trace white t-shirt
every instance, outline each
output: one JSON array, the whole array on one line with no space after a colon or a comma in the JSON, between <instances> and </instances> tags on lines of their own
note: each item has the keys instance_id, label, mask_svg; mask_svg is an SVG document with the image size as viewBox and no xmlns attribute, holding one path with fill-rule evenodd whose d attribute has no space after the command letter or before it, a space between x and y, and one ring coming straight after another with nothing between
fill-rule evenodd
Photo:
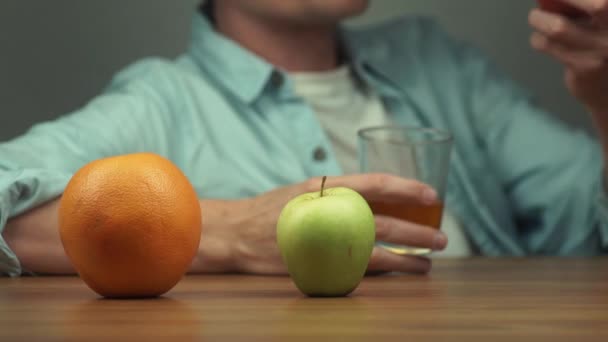
<instances>
[{"instance_id":1,"label":"white t-shirt","mask_svg":"<svg viewBox=\"0 0 608 342\"><path fill-rule=\"evenodd\" d=\"M337 159L345 174L357 173L359 169L357 153L357 131L364 127L393 124L385 109L381 100L378 95L358 82L347 65L327 72L311 73L291 73L290 77L293 83L295 93L307 102L312 108L330 140ZM446 250L432 255L439 256L461 257L471 255L471 250L469 242L458 220L445 209L441 229L448 237L449 243Z\"/></svg>"}]
</instances>

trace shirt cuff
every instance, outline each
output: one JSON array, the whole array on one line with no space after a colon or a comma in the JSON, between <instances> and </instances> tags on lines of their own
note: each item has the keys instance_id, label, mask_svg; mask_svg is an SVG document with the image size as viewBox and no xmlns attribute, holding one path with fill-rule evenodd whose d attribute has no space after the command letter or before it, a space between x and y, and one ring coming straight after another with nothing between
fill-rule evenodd
<instances>
[{"instance_id":1,"label":"shirt cuff","mask_svg":"<svg viewBox=\"0 0 608 342\"><path fill-rule=\"evenodd\" d=\"M10 276L14 277L22 275L24 271L17 257L4 240L1 234L5 228L7 222L9 218L20 214L60 195L65 187L71 176L71 174L49 170L33 169L25 169L14 171L0 171L0 276Z\"/></svg>"},{"instance_id":2,"label":"shirt cuff","mask_svg":"<svg viewBox=\"0 0 608 342\"><path fill-rule=\"evenodd\" d=\"M9 211L7 203L0 196L0 276L8 276L15 277L20 276L22 272L20 263L18 259L14 253L9 247L4 240L1 234L3 231L7 221L8 221Z\"/></svg>"}]
</instances>

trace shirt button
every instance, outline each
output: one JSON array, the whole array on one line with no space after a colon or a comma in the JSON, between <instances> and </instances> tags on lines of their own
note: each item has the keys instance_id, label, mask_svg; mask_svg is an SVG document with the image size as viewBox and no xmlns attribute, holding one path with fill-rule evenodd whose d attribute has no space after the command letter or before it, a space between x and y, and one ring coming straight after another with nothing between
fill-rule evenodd
<instances>
[{"instance_id":1,"label":"shirt button","mask_svg":"<svg viewBox=\"0 0 608 342\"><path fill-rule=\"evenodd\" d=\"M283 82L283 78L281 74L275 71L275 72L272 73L270 80L271 84L276 88L282 87L281 86Z\"/></svg>"},{"instance_id":2,"label":"shirt button","mask_svg":"<svg viewBox=\"0 0 608 342\"><path fill-rule=\"evenodd\" d=\"M314 150L313 155L313 159L318 162L321 162L326 160L327 156L327 154L324 148L322 147L318 147Z\"/></svg>"}]
</instances>

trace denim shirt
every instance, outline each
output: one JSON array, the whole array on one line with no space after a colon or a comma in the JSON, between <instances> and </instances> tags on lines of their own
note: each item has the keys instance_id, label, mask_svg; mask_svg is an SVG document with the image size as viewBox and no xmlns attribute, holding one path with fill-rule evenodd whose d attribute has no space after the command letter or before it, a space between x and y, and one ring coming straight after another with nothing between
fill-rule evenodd
<instances>
[{"instance_id":1,"label":"denim shirt","mask_svg":"<svg viewBox=\"0 0 608 342\"><path fill-rule=\"evenodd\" d=\"M186 52L174 60L148 58L131 65L116 75L105 91L82 108L50 122L38 123L22 136L0 144L0 232L8 219L59 196L73 173L87 162L108 156L144 151L155 152L170 159L184 171L202 198L234 199L254 196L277 187L324 175L338 175L342 173L327 137L309 106L296 96L285 73L215 31L204 15L196 13L194 17L191 44ZM363 83L379 94L392 119L400 124L429 126L450 130L455 138L449 177L446 204L464 223L476 253L487 255L594 255L607 252L608 243L607 212L602 189L603 162L599 145L584 133L574 131L555 120L532 102L530 96L498 71L476 50L450 37L428 18L406 17L367 28L341 28L341 38L352 68ZM0 273L15 276L25 271L6 243L0 237ZM318 147L326 151L326 159L313 158Z\"/></svg>"}]
</instances>

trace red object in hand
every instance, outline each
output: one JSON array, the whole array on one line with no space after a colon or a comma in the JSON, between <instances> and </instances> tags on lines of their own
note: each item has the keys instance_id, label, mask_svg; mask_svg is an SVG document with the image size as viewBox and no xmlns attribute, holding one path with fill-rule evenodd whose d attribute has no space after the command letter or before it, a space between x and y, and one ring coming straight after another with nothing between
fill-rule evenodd
<instances>
[{"instance_id":1,"label":"red object in hand","mask_svg":"<svg viewBox=\"0 0 608 342\"><path fill-rule=\"evenodd\" d=\"M575 19L588 16L585 12L566 3L560 0L537 0L540 8L546 11L555 13L560 14L572 19Z\"/></svg>"}]
</instances>

